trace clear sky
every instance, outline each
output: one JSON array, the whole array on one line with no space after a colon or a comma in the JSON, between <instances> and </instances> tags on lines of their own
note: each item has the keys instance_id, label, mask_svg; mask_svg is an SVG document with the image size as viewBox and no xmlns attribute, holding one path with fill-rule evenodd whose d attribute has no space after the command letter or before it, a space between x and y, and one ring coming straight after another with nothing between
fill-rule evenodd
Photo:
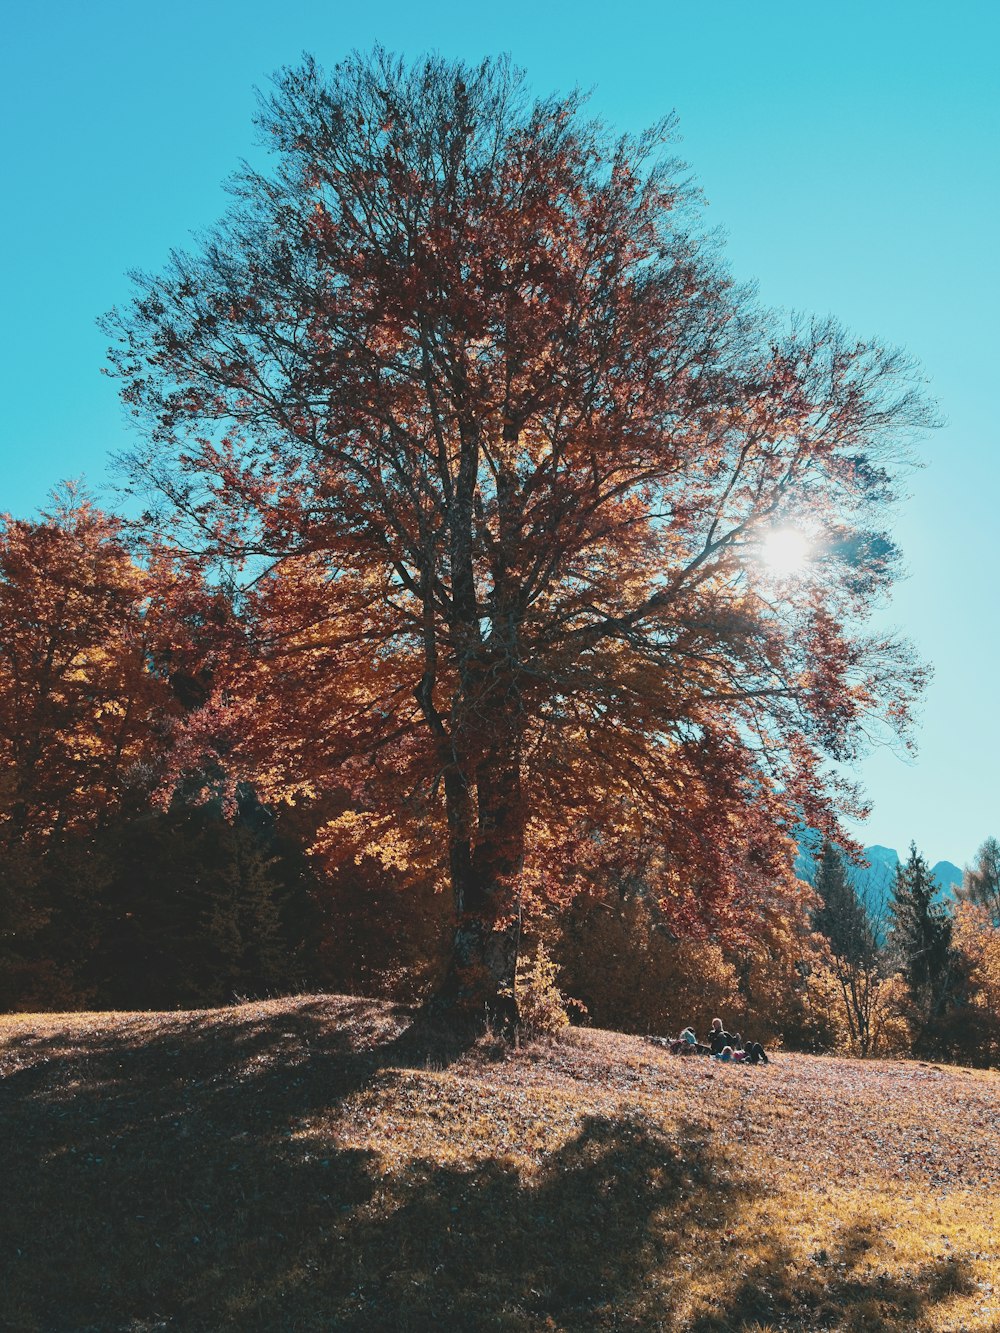
<instances>
[{"instance_id":1,"label":"clear sky","mask_svg":"<svg viewBox=\"0 0 1000 1333\"><path fill-rule=\"evenodd\" d=\"M852 330L904 346L920 359L947 425L930 437L894 529L910 569L889 613L937 670L923 709L915 763L881 752L859 769L875 809L860 838L904 850L912 838L931 860L968 861L987 834L1000 834L1000 711L997 706L1000 455L997 420L1000 176L1000 7L994 1L854 0L838 3L598 3L510 0L504 4L225 0L172 0L171 5L100 0L7 5L0 49L0 273L0 509L27 517L41 506L55 481L83 474L98 496L109 483L108 456L129 442L113 384L99 373L105 347L94 318L128 296L127 270L160 267L169 250L215 219L225 204L221 183L253 146L253 87L309 50L324 64L377 41L410 57L430 51L471 60L508 50L539 93L592 87L594 110L616 127L635 130L675 108L689 160L710 202L709 220L725 232L734 273L756 280L767 304L836 316Z\"/></svg>"}]
</instances>

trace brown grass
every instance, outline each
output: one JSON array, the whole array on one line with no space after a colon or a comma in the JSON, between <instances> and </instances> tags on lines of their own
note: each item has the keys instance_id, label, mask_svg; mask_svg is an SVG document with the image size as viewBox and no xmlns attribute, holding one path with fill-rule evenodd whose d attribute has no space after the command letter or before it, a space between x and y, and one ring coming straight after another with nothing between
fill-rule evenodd
<instances>
[{"instance_id":1,"label":"brown grass","mask_svg":"<svg viewBox=\"0 0 1000 1333\"><path fill-rule=\"evenodd\" d=\"M0 1329L49 1333L115 1330L694 1330L987 1330L1000 1328L999 1076L905 1062L875 1063L779 1054L768 1067L743 1068L672 1056L638 1038L587 1030L513 1052L483 1041L465 1048L412 1025L409 1010L375 1001L314 997L179 1014L26 1015L0 1018L0 1256Z\"/></svg>"}]
</instances>

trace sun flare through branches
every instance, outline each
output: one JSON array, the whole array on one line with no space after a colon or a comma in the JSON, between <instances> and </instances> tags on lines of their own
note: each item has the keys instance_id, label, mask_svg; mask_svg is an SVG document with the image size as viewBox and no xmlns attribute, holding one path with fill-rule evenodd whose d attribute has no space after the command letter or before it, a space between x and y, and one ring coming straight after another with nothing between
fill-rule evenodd
<instances>
[{"instance_id":1,"label":"sun flare through branches","mask_svg":"<svg viewBox=\"0 0 1000 1333\"><path fill-rule=\"evenodd\" d=\"M766 533L762 542L762 557L765 567L772 576L779 578L792 578L803 574L811 561L812 544L808 536L797 528L777 528Z\"/></svg>"}]
</instances>

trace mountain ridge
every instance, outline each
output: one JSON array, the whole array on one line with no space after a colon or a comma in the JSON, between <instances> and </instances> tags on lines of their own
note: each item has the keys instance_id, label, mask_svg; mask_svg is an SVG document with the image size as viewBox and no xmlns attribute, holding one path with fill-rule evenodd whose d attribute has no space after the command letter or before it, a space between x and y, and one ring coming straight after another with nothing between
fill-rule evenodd
<instances>
[{"instance_id":1,"label":"mountain ridge","mask_svg":"<svg viewBox=\"0 0 1000 1333\"><path fill-rule=\"evenodd\" d=\"M846 863L848 877L872 917L877 918L884 912L891 894L897 867L904 863L896 849L877 844L863 848L863 855L867 864ZM937 901L943 904L954 902L957 888L961 885L963 877L962 869L950 860L941 859L930 867L931 877L935 884ZM816 865L815 856L806 838L799 841L799 851L796 861L796 871L802 878L814 883Z\"/></svg>"}]
</instances>

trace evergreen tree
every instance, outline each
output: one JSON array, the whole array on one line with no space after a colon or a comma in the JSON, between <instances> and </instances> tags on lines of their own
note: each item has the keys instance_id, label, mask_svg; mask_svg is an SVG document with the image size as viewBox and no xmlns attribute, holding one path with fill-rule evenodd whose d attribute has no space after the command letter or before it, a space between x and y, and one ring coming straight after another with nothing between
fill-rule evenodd
<instances>
[{"instance_id":1,"label":"evergreen tree","mask_svg":"<svg viewBox=\"0 0 1000 1333\"><path fill-rule=\"evenodd\" d=\"M833 972L839 985L852 1048L863 1056L873 1053L877 1039L878 993L884 970L883 958L874 925L847 874L842 852L832 843L824 838L817 863L814 887L822 903L813 916L813 928L827 939Z\"/></svg>"},{"instance_id":2,"label":"evergreen tree","mask_svg":"<svg viewBox=\"0 0 1000 1333\"><path fill-rule=\"evenodd\" d=\"M850 963L860 963L878 952L874 930L868 914L847 874L842 853L833 843L824 838L816 868L814 887L821 900L821 905L814 914L813 928L826 937L835 956Z\"/></svg>"},{"instance_id":3,"label":"evergreen tree","mask_svg":"<svg viewBox=\"0 0 1000 1333\"><path fill-rule=\"evenodd\" d=\"M312 883L295 851L279 838L251 794L243 793L235 820L225 820L217 803L191 807L179 802L168 812L149 811L110 827L105 840L110 879L94 910L97 915L96 943L81 970L81 978L101 1003L119 1007L162 1007L227 1003L237 996L261 996L300 988L308 965L302 945L302 920Z\"/></svg>"},{"instance_id":4,"label":"evergreen tree","mask_svg":"<svg viewBox=\"0 0 1000 1333\"><path fill-rule=\"evenodd\" d=\"M39 891L40 867L21 847L0 848L0 1012L16 1009L23 1001L41 1008L44 1004L46 991L50 989L54 969L52 961L44 956L39 939L50 916L49 904L43 902Z\"/></svg>"},{"instance_id":5,"label":"evergreen tree","mask_svg":"<svg viewBox=\"0 0 1000 1333\"><path fill-rule=\"evenodd\" d=\"M891 921L888 943L910 990L916 1028L914 1047L936 1043L935 1029L939 1026L951 996L955 972L952 944L953 920L944 908L934 902L936 887L925 859L912 842L908 861L898 867L890 907Z\"/></svg>"}]
</instances>

